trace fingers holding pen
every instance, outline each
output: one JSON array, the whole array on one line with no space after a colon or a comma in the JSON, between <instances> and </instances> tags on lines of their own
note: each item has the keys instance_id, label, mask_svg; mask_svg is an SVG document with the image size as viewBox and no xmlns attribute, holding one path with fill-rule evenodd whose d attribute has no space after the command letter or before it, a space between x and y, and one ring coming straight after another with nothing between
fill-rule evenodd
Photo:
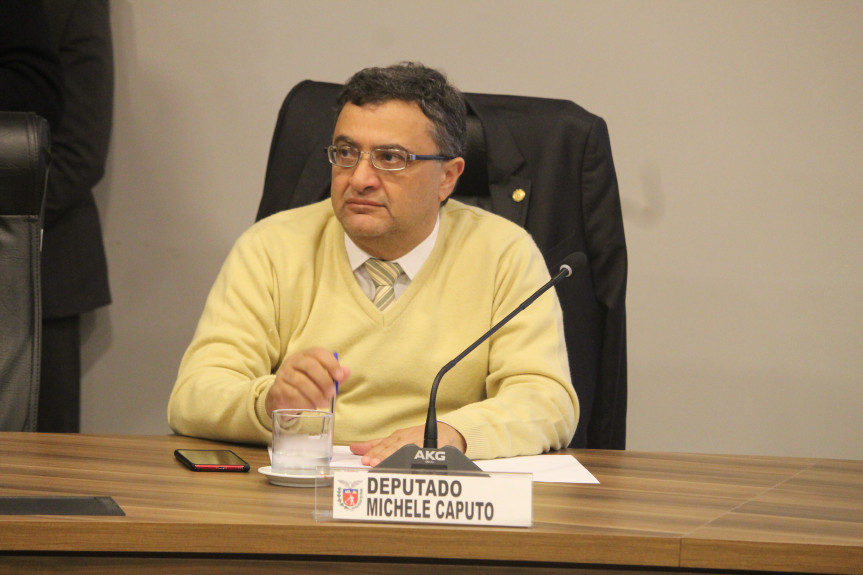
<instances>
[{"instance_id":1,"label":"fingers holding pen","mask_svg":"<svg viewBox=\"0 0 863 575\"><path fill-rule=\"evenodd\" d=\"M321 409L326 408L330 400L336 393L336 382L344 382L350 375L350 370L340 365L338 360L331 350L323 348L310 348L290 355L286 357L276 374L276 378L267 395L266 404L268 412L278 409L290 408L307 409Z\"/></svg>"}]
</instances>

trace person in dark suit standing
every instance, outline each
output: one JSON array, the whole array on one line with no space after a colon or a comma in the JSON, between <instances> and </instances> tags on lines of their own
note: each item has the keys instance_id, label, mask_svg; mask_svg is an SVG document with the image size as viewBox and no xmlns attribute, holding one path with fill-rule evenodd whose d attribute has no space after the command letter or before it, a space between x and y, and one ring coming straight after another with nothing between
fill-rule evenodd
<instances>
[{"instance_id":1,"label":"person in dark suit standing","mask_svg":"<svg viewBox=\"0 0 863 575\"><path fill-rule=\"evenodd\" d=\"M48 182L44 217L45 225L42 259L43 336L41 379L37 430L50 432L78 432L80 428L80 318L83 313L108 304L111 300L106 259L98 211L92 190L104 174L112 123L113 99L113 51L108 0L43 0L52 39L59 52L63 69L65 108L62 120L52 131L52 164Z\"/></svg>"}]
</instances>

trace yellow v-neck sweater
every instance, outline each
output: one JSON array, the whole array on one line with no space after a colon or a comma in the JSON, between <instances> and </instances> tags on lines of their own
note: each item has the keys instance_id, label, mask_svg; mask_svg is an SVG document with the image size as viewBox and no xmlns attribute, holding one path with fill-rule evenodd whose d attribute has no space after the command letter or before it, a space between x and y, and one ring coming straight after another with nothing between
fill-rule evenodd
<instances>
[{"instance_id":1,"label":"yellow v-neck sweater","mask_svg":"<svg viewBox=\"0 0 863 575\"><path fill-rule=\"evenodd\" d=\"M242 235L230 253L210 293L193 340L183 358L168 409L169 425L178 433L221 440L267 443L271 427L263 401L285 356L310 347L323 347L339 352L340 362L351 369L352 376L341 384L336 408L335 443L344 444L388 436L395 430L425 423L430 386L439 370L550 278L542 257L529 235L521 228L497 216L452 200L442 207L439 237L429 258L403 294L384 312L379 311L359 287L347 260L343 231L328 201L280 213L259 222ZM481 459L537 453L566 446L575 430L579 405L570 381L559 302L551 289L456 366L441 380L437 400L438 419L451 425L465 437L468 457Z\"/></svg>"}]
</instances>

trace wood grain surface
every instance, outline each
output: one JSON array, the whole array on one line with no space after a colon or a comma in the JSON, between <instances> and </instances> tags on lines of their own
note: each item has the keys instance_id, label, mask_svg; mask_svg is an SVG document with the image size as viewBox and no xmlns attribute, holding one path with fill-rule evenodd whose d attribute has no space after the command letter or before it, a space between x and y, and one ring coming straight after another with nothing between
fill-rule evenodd
<instances>
[{"instance_id":1,"label":"wood grain surface","mask_svg":"<svg viewBox=\"0 0 863 575\"><path fill-rule=\"evenodd\" d=\"M256 469L270 463L264 447L224 444L176 436L106 436L0 433L0 496L112 496L126 516L0 516L0 572L46 573L75 568L88 573L133 572L219 573L270 572L325 572L500 572L526 571L596 573L612 567L619 575L649 568L652 573L687 573L698 569L814 573L863 573L863 462L793 458L576 450L569 451L600 481L600 485L534 484L534 525L530 529L338 522L315 519L315 489L273 487ZM251 464L250 473L195 473L174 460L174 448L213 449L227 446Z\"/></svg>"}]
</instances>

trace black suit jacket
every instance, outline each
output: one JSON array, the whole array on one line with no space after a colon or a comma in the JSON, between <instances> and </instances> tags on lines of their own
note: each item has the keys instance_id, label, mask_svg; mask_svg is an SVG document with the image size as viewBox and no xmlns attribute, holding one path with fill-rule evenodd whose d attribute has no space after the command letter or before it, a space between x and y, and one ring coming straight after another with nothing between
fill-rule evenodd
<instances>
[{"instance_id":1,"label":"black suit jacket","mask_svg":"<svg viewBox=\"0 0 863 575\"><path fill-rule=\"evenodd\" d=\"M63 94L62 90L63 76L60 60L47 28L47 20L42 5L32 0L1 0L0 5L0 111L34 112L48 121L52 130L59 124L63 109Z\"/></svg>"},{"instance_id":2,"label":"black suit jacket","mask_svg":"<svg viewBox=\"0 0 863 575\"><path fill-rule=\"evenodd\" d=\"M627 391L625 313L627 258L619 195L606 122L569 101L480 94L464 94L471 114L480 119L487 157L481 178L467 173L478 168L469 166L453 197L488 194L490 210L528 229L542 252L553 275L563 257L576 250L587 254L588 268L556 286L564 314L565 332L571 371L581 410L578 427L571 446L624 449L625 445ZM335 103L340 85L307 81L297 85L285 98L273 138L258 219L276 212L318 201L328 196L331 170L323 149L331 143ZM488 181L488 191L463 189L464 181Z\"/></svg>"},{"instance_id":3,"label":"black suit jacket","mask_svg":"<svg viewBox=\"0 0 863 575\"><path fill-rule=\"evenodd\" d=\"M52 159L45 204L45 226L42 259L42 283L43 317L50 319L75 315L110 303L107 267L99 217L92 189L103 178L112 123L113 97L113 51L107 0L43 0L53 40L58 48L63 67L65 106L62 121L52 134Z\"/></svg>"}]
</instances>

